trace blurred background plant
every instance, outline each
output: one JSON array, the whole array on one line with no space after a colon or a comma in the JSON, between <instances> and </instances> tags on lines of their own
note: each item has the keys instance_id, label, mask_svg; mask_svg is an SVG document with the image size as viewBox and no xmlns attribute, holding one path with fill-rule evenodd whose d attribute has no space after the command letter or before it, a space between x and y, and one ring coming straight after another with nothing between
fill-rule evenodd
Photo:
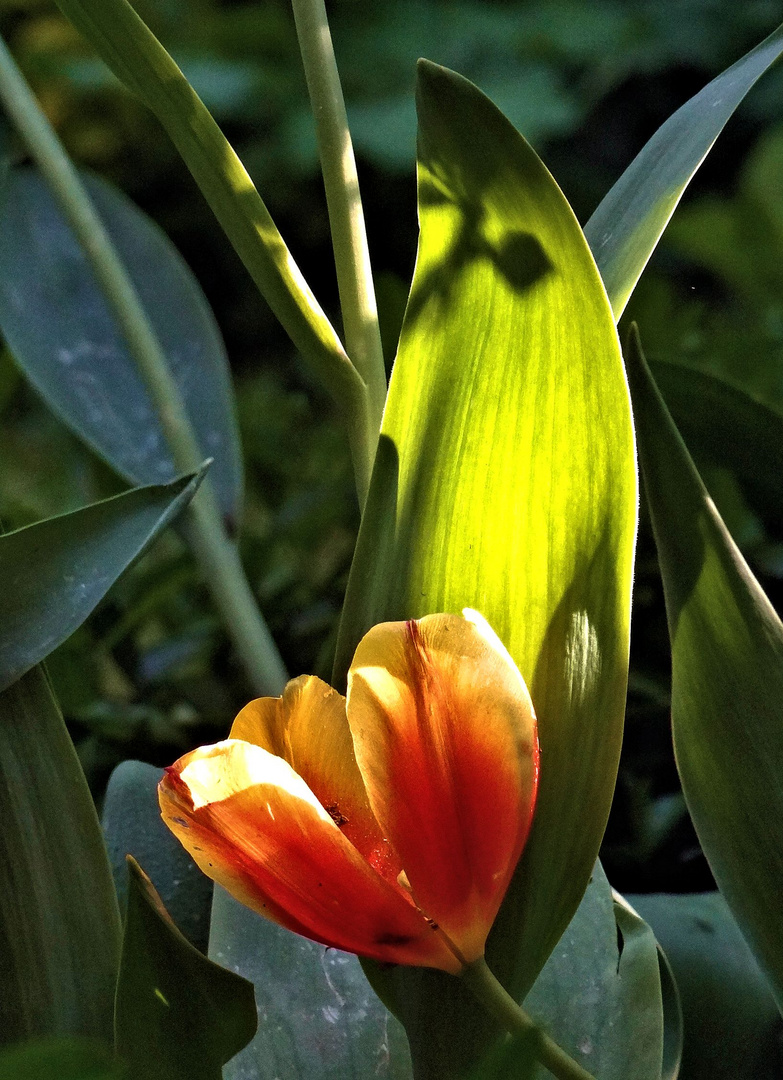
<instances>
[{"instance_id":1,"label":"blurred background plant","mask_svg":"<svg viewBox=\"0 0 783 1080\"><path fill-rule=\"evenodd\" d=\"M360 169L387 359L390 365L416 253L414 64L420 54L460 71L490 95L542 155L583 222L648 137L684 101L783 20L781 0L600 0L587 4L571 0L333 0L330 15ZM310 377L239 263L169 141L152 116L122 89L48 0L0 0L0 27L74 160L115 182L164 228L194 270L218 318L234 373L247 482L241 547L249 575L290 671L327 674L358 521L348 448L331 403ZM649 358L714 374L745 390L775 414L783 414L783 80L782 67L766 76L721 137L654 256L623 319L639 321ZM194 744L219 738L250 693L188 554L170 533L124 577L88 623L47 661L94 794L100 800L112 767L128 756L163 765ZM291 12L287 0L137 0L138 11L173 55L235 145L315 292L334 320L337 293L314 137ZM602 856L610 879L622 891L698 891L713 884L680 795L668 727L669 645L655 551L643 509L637 567L627 734L617 797ZM0 515L8 528L71 509L121 489L123 484L55 419L20 377L7 350L0 354ZM691 446L723 515L773 601L783 602L783 484L762 454L736 468L730 454L715 455L707 399ZM0 130L13 155L22 155L6 128Z\"/></svg>"}]
</instances>

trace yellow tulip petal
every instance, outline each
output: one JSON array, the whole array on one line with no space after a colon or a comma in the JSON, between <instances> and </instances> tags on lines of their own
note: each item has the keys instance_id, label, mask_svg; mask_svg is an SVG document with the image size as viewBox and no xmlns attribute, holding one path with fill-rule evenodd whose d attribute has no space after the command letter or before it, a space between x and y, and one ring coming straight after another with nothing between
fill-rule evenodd
<instances>
[{"instance_id":1,"label":"yellow tulip petal","mask_svg":"<svg viewBox=\"0 0 783 1080\"><path fill-rule=\"evenodd\" d=\"M437 932L407 896L374 871L344 835L304 781L282 759L257 746L242 741L230 740L193 751L168 769L158 791L163 819L204 871L241 902L286 927L325 944L383 961L436 967L456 973L460 966Z\"/></svg>"},{"instance_id":2,"label":"yellow tulip petal","mask_svg":"<svg viewBox=\"0 0 783 1080\"><path fill-rule=\"evenodd\" d=\"M524 681L504 646L481 616L468 610L465 617L432 614L416 622L381 624L371 629L359 644L349 674L347 713L357 759L372 809L401 860L417 904L436 921L469 962L482 955L486 939L530 830L538 780L538 744L534 711Z\"/></svg>"},{"instance_id":3,"label":"yellow tulip petal","mask_svg":"<svg viewBox=\"0 0 783 1080\"><path fill-rule=\"evenodd\" d=\"M285 760L305 782L345 835L378 872L395 884L402 869L398 858L383 835L370 807L365 788L356 760L345 708L345 698L316 676L302 676L288 682L282 697L256 699L241 710L233 724L229 737L257 745Z\"/></svg>"}]
</instances>

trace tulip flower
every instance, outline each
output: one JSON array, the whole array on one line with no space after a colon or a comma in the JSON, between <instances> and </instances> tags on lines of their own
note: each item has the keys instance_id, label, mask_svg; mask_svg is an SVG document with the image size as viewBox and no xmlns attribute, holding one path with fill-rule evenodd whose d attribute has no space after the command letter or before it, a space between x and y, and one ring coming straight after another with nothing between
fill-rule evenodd
<instances>
[{"instance_id":1,"label":"tulip flower","mask_svg":"<svg viewBox=\"0 0 783 1080\"><path fill-rule=\"evenodd\" d=\"M466 609L464 616L430 615L420 620L376 625L360 642L349 671L347 699L316 677L304 676L289 682L282 697L254 700L240 712L226 741L192 751L167 770L159 791L163 818L204 872L255 911L313 940L383 962L427 966L459 974L484 955L485 942L528 835L537 793L539 757L535 714L525 683L503 644L480 614Z\"/></svg>"}]
</instances>

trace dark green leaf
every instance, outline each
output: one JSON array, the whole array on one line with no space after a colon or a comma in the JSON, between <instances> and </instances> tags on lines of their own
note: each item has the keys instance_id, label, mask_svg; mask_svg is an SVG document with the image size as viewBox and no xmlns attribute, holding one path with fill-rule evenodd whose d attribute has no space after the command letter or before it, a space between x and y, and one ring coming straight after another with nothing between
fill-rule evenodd
<instances>
[{"instance_id":1,"label":"dark green leaf","mask_svg":"<svg viewBox=\"0 0 783 1080\"><path fill-rule=\"evenodd\" d=\"M119 764L112 773L103 802L102 822L110 861L121 907L125 905L128 877L126 858L128 854L143 864L165 907L177 927L189 941L203 952L207 950L212 899L212 882L197 867L189 855L162 821L157 796L157 786L163 774L161 769L140 761L126 760Z\"/></svg>"},{"instance_id":2,"label":"dark green leaf","mask_svg":"<svg viewBox=\"0 0 783 1080\"><path fill-rule=\"evenodd\" d=\"M225 1069L226 1080L314 1080L365 1080L373 1076L381 1080L411 1080L411 1064L405 1035L399 1023L389 1014L369 986L356 957L302 938L264 919L239 904L220 889L216 889L210 956L255 982L260 1025L254 1041Z\"/></svg>"},{"instance_id":3,"label":"dark green leaf","mask_svg":"<svg viewBox=\"0 0 783 1080\"><path fill-rule=\"evenodd\" d=\"M0 595L0 690L6 687L50 653L85 620L125 568L183 510L197 489L203 472L195 477L184 477L170 484L139 488L92 505L0 536L0 579L4 582Z\"/></svg>"},{"instance_id":4,"label":"dark green leaf","mask_svg":"<svg viewBox=\"0 0 783 1080\"><path fill-rule=\"evenodd\" d=\"M112 1008L120 942L120 925L112 879L93 803L73 747L41 667L34 669L0 695L0 967L0 1041L7 1042L39 1035L66 1034L92 1036L109 1042L112 1037Z\"/></svg>"},{"instance_id":5,"label":"dark green leaf","mask_svg":"<svg viewBox=\"0 0 783 1080\"><path fill-rule=\"evenodd\" d=\"M673 968L681 996L685 1027L684 1052L679 1080L776 1080L783 1072L783 1025L772 995L723 898L717 893L692 895L645 895L628 898L651 924Z\"/></svg>"},{"instance_id":6,"label":"dark green leaf","mask_svg":"<svg viewBox=\"0 0 783 1080\"><path fill-rule=\"evenodd\" d=\"M91 1041L63 1037L33 1040L0 1052L0 1080L122 1080L122 1069L114 1060L112 1052L106 1047Z\"/></svg>"},{"instance_id":7,"label":"dark green leaf","mask_svg":"<svg viewBox=\"0 0 783 1080\"><path fill-rule=\"evenodd\" d=\"M13 169L0 208L0 327L14 357L53 410L122 475L134 484L161 484L178 475L150 397L82 249L43 180L33 170ZM205 458L214 458L211 475L224 515L237 522L242 500L242 471L232 394L225 351L214 317L192 273L162 231L121 193L96 177L83 176L85 186L129 274L170 365Z\"/></svg>"},{"instance_id":8,"label":"dark green leaf","mask_svg":"<svg viewBox=\"0 0 783 1080\"><path fill-rule=\"evenodd\" d=\"M672 718L675 750L685 796L702 845L716 879L775 994L779 1005L783 1004L783 923L780 918L780 899L783 894L783 626L728 533L698 475L645 364L635 328L629 341L627 361L637 425L639 449L662 572L672 649Z\"/></svg>"},{"instance_id":9,"label":"dark green leaf","mask_svg":"<svg viewBox=\"0 0 783 1080\"><path fill-rule=\"evenodd\" d=\"M658 387L686 444L698 461L726 467L751 485L754 497L761 500L763 509L783 514L783 415L766 403L755 399L742 389L708 373L676 364L659 361L650 365Z\"/></svg>"},{"instance_id":10,"label":"dark green leaf","mask_svg":"<svg viewBox=\"0 0 783 1080\"><path fill-rule=\"evenodd\" d=\"M130 1080L221 1080L221 1067L251 1040L256 1029L256 1011L251 983L210 961L185 940L169 917L151 883L132 858L128 859L130 878L125 932L117 991L115 1021L117 1051L128 1066Z\"/></svg>"},{"instance_id":11,"label":"dark green leaf","mask_svg":"<svg viewBox=\"0 0 783 1080\"><path fill-rule=\"evenodd\" d=\"M627 666L630 580L635 524L635 473L627 391L611 311L580 229L558 188L528 145L477 88L446 70L425 63L420 70L419 190L421 234L417 266L384 418L380 448L349 584L334 675L340 685L359 637L376 622L473 607L487 617L510 651L530 687L539 722L542 751L541 788L532 835L489 945L490 965L515 993L526 993L577 908L594 865L613 790L623 720ZM470 1002L458 1021L442 998L463 995L458 983L432 975L432 992L422 991L420 1008L438 1010L439 1020L421 1020L436 1059L469 1069L471 1042L483 1023Z\"/></svg>"},{"instance_id":12,"label":"dark green leaf","mask_svg":"<svg viewBox=\"0 0 783 1080\"><path fill-rule=\"evenodd\" d=\"M594 254L616 316L620 316L647 262L688 184L728 120L753 85L783 51L783 29L782 25L750 52L712 81L669 118L648 142L603 200L585 227L585 234Z\"/></svg>"}]
</instances>

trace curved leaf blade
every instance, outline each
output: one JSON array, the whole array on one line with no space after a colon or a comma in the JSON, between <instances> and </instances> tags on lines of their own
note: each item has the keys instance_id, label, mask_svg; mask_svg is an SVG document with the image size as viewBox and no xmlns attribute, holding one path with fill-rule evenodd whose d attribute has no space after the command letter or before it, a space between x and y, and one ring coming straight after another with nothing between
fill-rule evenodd
<instances>
[{"instance_id":1,"label":"curved leaf blade","mask_svg":"<svg viewBox=\"0 0 783 1080\"><path fill-rule=\"evenodd\" d=\"M221 1080L221 1067L252 1039L257 1023L252 983L208 960L183 937L168 915L150 881L132 857L128 858L130 877L126 923L117 989L115 1015L116 1049L128 1067L129 1080Z\"/></svg>"},{"instance_id":2,"label":"curved leaf blade","mask_svg":"<svg viewBox=\"0 0 783 1080\"><path fill-rule=\"evenodd\" d=\"M173 480L178 474L150 396L83 250L42 178L31 168L12 169L0 203L0 328L19 365L45 400L64 422L132 484L156 484ZM121 193L101 179L87 175L82 180L126 268L168 360L204 456L213 458L211 474L223 514L237 524L243 497L242 466L232 390L224 345L210 308L193 275L165 234Z\"/></svg>"},{"instance_id":3,"label":"curved leaf blade","mask_svg":"<svg viewBox=\"0 0 783 1080\"><path fill-rule=\"evenodd\" d=\"M170 484L135 489L92 505L0 536L0 578L4 582L0 595L0 689L5 689L57 647L85 620L119 576L142 551L185 508L196 491L204 472L194 477L184 477Z\"/></svg>"},{"instance_id":4,"label":"curved leaf blade","mask_svg":"<svg viewBox=\"0 0 783 1080\"><path fill-rule=\"evenodd\" d=\"M720 893L680 895L650 894L629 898L650 923L664 948L676 976L681 995L685 1027L682 1067L682 1080L773 1080L780 1075L783 1053L780 1040L783 1024L768 986Z\"/></svg>"},{"instance_id":5,"label":"curved leaf blade","mask_svg":"<svg viewBox=\"0 0 783 1080\"><path fill-rule=\"evenodd\" d=\"M87 1036L112 1043L112 1010L120 944L120 921L111 875L92 798L75 751L43 670L38 666L0 694L0 966L0 1043L47 1035Z\"/></svg>"},{"instance_id":6,"label":"curved leaf blade","mask_svg":"<svg viewBox=\"0 0 783 1080\"><path fill-rule=\"evenodd\" d=\"M611 310L581 231L554 181L519 134L474 86L446 70L424 62L420 69L419 193L421 236L414 281L392 379L372 484L349 583L334 674L339 686L360 636L376 622L473 607L484 613L509 649L529 685L539 720L542 751L541 789L532 834L487 952L494 970L516 994L528 990L578 905L592 871L614 784L623 718L627 665L630 581L635 531L635 467L627 390Z\"/></svg>"},{"instance_id":7,"label":"curved leaf blade","mask_svg":"<svg viewBox=\"0 0 783 1080\"><path fill-rule=\"evenodd\" d=\"M214 120L172 59L126 0L57 0L60 9L90 42L115 76L155 114L167 131L246 268L290 338L339 401L342 392L355 392L359 379L336 334L299 270L246 170Z\"/></svg>"},{"instance_id":8,"label":"curved leaf blade","mask_svg":"<svg viewBox=\"0 0 783 1080\"><path fill-rule=\"evenodd\" d=\"M604 281L616 318L620 316L685 189L735 110L755 83L783 52L783 29L782 25L750 52L718 76L671 116L651 138L602 201L585 226L585 233Z\"/></svg>"},{"instance_id":9,"label":"curved leaf blade","mask_svg":"<svg viewBox=\"0 0 783 1080\"><path fill-rule=\"evenodd\" d=\"M688 806L703 848L718 883L773 990L779 1006L783 1005L783 928L779 911L783 880L783 625L733 542L700 479L647 368L634 327L626 353L636 419L641 463L662 571L672 650L672 720L676 757Z\"/></svg>"}]
</instances>

